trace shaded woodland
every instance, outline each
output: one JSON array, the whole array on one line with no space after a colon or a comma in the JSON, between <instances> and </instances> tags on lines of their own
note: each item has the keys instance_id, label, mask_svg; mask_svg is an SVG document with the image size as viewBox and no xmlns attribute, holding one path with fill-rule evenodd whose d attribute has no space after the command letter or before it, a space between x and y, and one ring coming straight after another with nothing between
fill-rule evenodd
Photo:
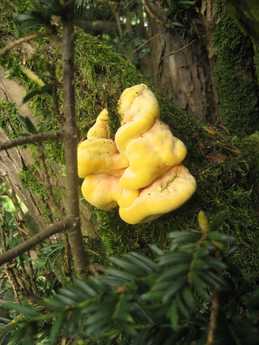
<instances>
[{"instance_id":1,"label":"shaded woodland","mask_svg":"<svg viewBox=\"0 0 259 345\"><path fill-rule=\"evenodd\" d=\"M0 344L28 345L33 344L122 345L131 344L258 345L259 279L259 97L258 87L259 63L259 7L254 0L239 1L209 0L114 1L2 0L0 4L0 277ZM151 222L134 225L127 224L119 218L116 211L107 212L98 210L84 201L80 192L80 181L77 175L77 143L85 138L97 115L105 107L109 108L111 133L115 133L119 125L117 102L124 88L140 83L146 83L159 99L162 119L187 146L188 154L184 163L197 180L197 192L184 206Z\"/></svg>"}]
</instances>

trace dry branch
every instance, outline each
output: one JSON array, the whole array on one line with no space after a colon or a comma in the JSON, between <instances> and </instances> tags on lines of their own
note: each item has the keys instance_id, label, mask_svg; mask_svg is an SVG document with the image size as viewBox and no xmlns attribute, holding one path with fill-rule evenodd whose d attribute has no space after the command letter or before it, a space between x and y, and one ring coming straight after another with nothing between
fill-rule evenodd
<instances>
[{"instance_id":1,"label":"dry branch","mask_svg":"<svg viewBox=\"0 0 259 345\"><path fill-rule=\"evenodd\" d=\"M1 150L5 150L18 146L28 144L37 144L46 141L59 139L62 135L62 132L51 132L49 133L41 133L30 135L12 140L7 141L3 143L0 143L0 152Z\"/></svg>"},{"instance_id":2,"label":"dry branch","mask_svg":"<svg viewBox=\"0 0 259 345\"><path fill-rule=\"evenodd\" d=\"M69 228L73 229L76 224L71 217L67 217L64 221L58 222L49 226L45 230L41 231L34 236L18 245L15 247L5 252L4 254L0 255L0 265L2 265L21 255L46 239L47 239L54 234L62 232L68 229Z\"/></svg>"},{"instance_id":3,"label":"dry branch","mask_svg":"<svg viewBox=\"0 0 259 345\"><path fill-rule=\"evenodd\" d=\"M36 38L39 34L37 33L33 33L28 35L24 37L23 37L11 42L4 47L5 48L0 49L0 56L4 55L5 53L19 45L21 45L21 44L29 41Z\"/></svg>"}]
</instances>

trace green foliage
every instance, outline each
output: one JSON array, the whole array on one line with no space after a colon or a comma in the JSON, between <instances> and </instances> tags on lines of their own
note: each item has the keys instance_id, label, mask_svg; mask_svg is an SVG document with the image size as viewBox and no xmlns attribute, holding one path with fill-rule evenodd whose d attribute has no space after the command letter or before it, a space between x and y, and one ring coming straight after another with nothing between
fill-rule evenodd
<instances>
[{"instance_id":1,"label":"green foliage","mask_svg":"<svg viewBox=\"0 0 259 345\"><path fill-rule=\"evenodd\" d=\"M4 100L0 99L0 127L5 130L5 132L8 136L10 139L14 139L24 134L28 133L28 126L26 125L26 118L20 115L17 110L15 105L14 104ZM27 119L28 122L30 120L28 119Z\"/></svg>"},{"instance_id":2,"label":"green foliage","mask_svg":"<svg viewBox=\"0 0 259 345\"><path fill-rule=\"evenodd\" d=\"M20 176L22 182L25 188L29 190L33 193L43 198L47 198L48 197L48 193L46 188L39 180L36 175L37 175L37 168L34 166L30 166L32 167L27 167L21 171Z\"/></svg>"},{"instance_id":3,"label":"green foliage","mask_svg":"<svg viewBox=\"0 0 259 345\"><path fill-rule=\"evenodd\" d=\"M27 334L22 335L22 330L34 329L34 335L26 345L33 344L44 326L50 344L56 344L61 335L71 337L75 340L80 339L95 344L103 343L108 344L148 344L152 345L165 344L188 344L192 341L197 341L206 335L203 324L208 322L208 308L212 293L216 289L223 292L228 289L226 281L226 271L228 267L219 253L224 254L229 248L229 238L215 231L209 232L208 236L197 231L185 231L170 233L171 242L170 247L164 251L152 246L156 258L152 259L134 252L110 259L111 265L105 270L104 274L89 278L85 281L75 280L73 284L66 288L62 288L59 292L36 307L25 305L17 305L6 303L3 307L13 311L16 316L16 322L10 323L2 328L2 335L9 333L11 344L13 339L17 339L17 334L28 341Z\"/></svg>"},{"instance_id":4,"label":"green foliage","mask_svg":"<svg viewBox=\"0 0 259 345\"><path fill-rule=\"evenodd\" d=\"M128 61L114 52L112 48L104 43L99 39L86 34L79 30L76 37L76 55L75 57L77 69L76 70L77 74L76 83L77 107L79 119L79 126L84 137L90 123L95 119L98 114L103 108L108 106L110 114L112 130L115 130L119 123L116 109L118 99L123 89L137 83L141 82L143 78L133 65Z\"/></svg>"},{"instance_id":5,"label":"green foliage","mask_svg":"<svg viewBox=\"0 0 259 345\"><path fill-rule=\"evenodd\" d=\"M259 42L259 8L258 1L256 0L228 0L227 3L228 9L230 13L234 18L238 20L239 23L241 28L255 40L256 44L258 44Z\"/></svg>"},{"instance_id":6,"label":"green foliage","mask_svg":"<svg viewBox=\"0 0 259 345\"><path fill-rule=\"evenodd\" d=\"M167 27L175 31L178 31L182 35L187 35L194 31L191 24L193 19L196 15L195 9L195 5L197 5L197 0L165 0L163 5L168 18L167 23Z\"/></svg>"}]
</instances>

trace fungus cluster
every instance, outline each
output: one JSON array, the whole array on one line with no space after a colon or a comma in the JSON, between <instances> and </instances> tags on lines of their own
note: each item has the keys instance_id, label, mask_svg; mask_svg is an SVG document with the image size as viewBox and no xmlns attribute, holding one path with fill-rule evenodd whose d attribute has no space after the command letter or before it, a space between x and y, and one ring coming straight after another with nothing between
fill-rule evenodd
<instances>
[{"instance_id":1,"label":"fungus cluster","mask_svg":"<svg viewBox=\"0 0 259 345\"><path fill-rule=\"evenodd\" d=\"M89 129L86 140L82 141L78 146L78 176L84 179L82 186L82 194L87 201L96 207L106 211L119 206L119 215L127 223L134 224L153 219L163 214L171 211L179 207L189 199L196 189L196 181L187 168L181 164L187 153L184 143L173 135L168 126L159 120L160 113L158 101L155 96L145 84L139 84L124 90L119 100L118 107L121 123L121 127L116 131L115 140L111 140L108 122L108 112L105 108L98 116L94 126Z\"/></svg>"}]
</instances>

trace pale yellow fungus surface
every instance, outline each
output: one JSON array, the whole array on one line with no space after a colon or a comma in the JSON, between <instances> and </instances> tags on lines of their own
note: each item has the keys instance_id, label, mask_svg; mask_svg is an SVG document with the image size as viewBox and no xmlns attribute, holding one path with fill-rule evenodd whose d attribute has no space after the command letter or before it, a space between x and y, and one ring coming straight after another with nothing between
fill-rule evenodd
<instances>
[{"instance_id":1,"label":"pale yellow fungus surface","mask_svg":"<svg viewBox=\"0 0 259 345\"><path fill-rule=\"evenodd\" d=\"M127 145L131 139L138 137L144 133L152 127L155 121L160 115L160 111L158 102L155 96L147 86L143 84L141 84L126 89L122 94L118 103L118 111L120 115L122 125L117 131L115 137L115 141L118 148L121 153L123 153Z\"/></svg>"},{"instance_id":2,"label":"pale yellow fungus surface","mask_svg":"<svg viewBox=\"0 0 259 345\"><path fill-rule=\"evenodd\" d=\"M109 120L108 113L107 109L103 109L98 116L95 123L89 130L87 134L87 138L89 139L96 138L110 138Z\"/></svg>"},{"instance_id":3,"label":"pale yellow fungus surface","mask_svg":"<svg viewBox=\"0 0 259 345\"><path fill-rule=\"evenodd\" d=\"M129 207L132 203L138 196L139 192L134 190L128 190L120 186L119 181L119 177L107 175L108 174L98 174L96 175L90 175L85 178L82 187L82 193L85 199L90 203L96 207L105 210L109 210L119 205L121 207Z\"/></svg>"},{"instance_id":4,"label":"pale yellow fungus surface","mask_svg":"<svg viewBox=\"0 0 259 345\"><path fill-rule=\"evenodd\" d=\"M172 168L165 174L154 182L149 186L141 191L139 195L129 207L121 207L119 210L120 217L126 222L130 224L136 224L143 221L150 216L162 215L178 208L189 199L196 189L196 182L194 178L184 166L180 165Z\"/></svg>"},{"instance_id":5,"label":"pale yellow fungus surface","mask_svg":"<svg viewBox=\"0 0 259 345\"><path fill-rule=\"evenodd\" d=\"M135 189L143 188L147 186L173 166L181 163L185 157L187 152L186 148L182 141L173 136L168 126L162 122L157 120L153 126L141 136L130 141L126 147L124 154L129 163L129 167L125 171L120 180L121 185L126 188Z\"/></svg>"},{"instance_id":6,"label":"pale yellow fungus surface","mask_svg":"<svg viewBox=\"0 0 259 345\"><path fill-rule=\"evenodd\" d=\"M128 166L127 160L120 155L113 140L109 139L94 139L94 138L90 140L88 139L82 142L78 146L78 174L81 179L91 174L106 173L112 173L113 170L119 170Z\"/></svg>"}]
</instances>

